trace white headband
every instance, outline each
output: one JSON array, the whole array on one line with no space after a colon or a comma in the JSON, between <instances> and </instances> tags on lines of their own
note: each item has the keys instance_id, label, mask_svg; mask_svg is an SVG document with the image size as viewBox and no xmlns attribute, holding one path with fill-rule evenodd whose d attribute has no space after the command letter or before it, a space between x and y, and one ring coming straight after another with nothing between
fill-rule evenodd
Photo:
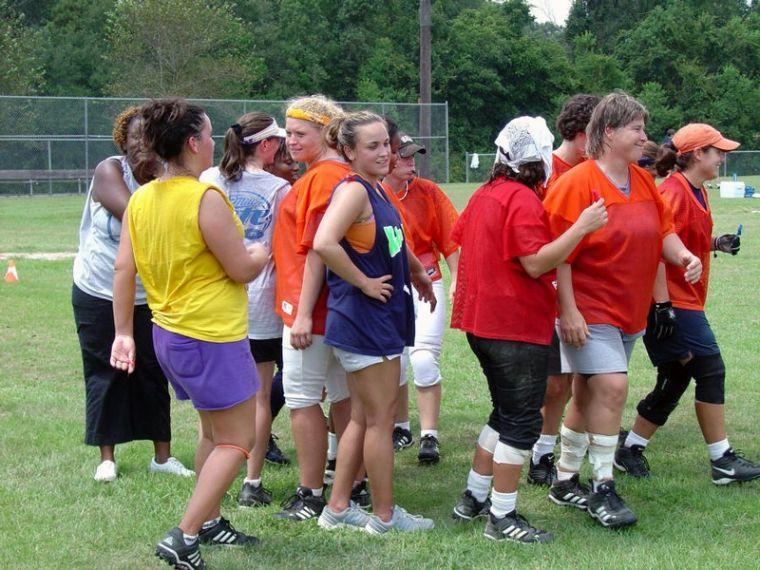
<instances>
[{"instance_id":1,"label":"white headband","mask_svg":"<svg viewBox=\"0 0 760 570\"><path fill-rule=\"evenodd\" d=\"M495 141L497 149L495 162L507 165L515 172L519 172L519 166L526 163L539 161L543 163L545 176L544 181L550 179L552 167L552 150L554 137L547 127L545 120L541 117L522 116L512 120L502 129Z\"/></svg>"},{"instance_id":2,"label":"white headband","mask_svg":"<svg viewBox=\"0 0 760 570\"><path fill-rule=\"evenodd\" d=\"M280 130L275 118L272 123L267 127L256 133L247 136L242 139L245 144L253 144L272 137L281 137Z\"/></svg>"}]
</instances>

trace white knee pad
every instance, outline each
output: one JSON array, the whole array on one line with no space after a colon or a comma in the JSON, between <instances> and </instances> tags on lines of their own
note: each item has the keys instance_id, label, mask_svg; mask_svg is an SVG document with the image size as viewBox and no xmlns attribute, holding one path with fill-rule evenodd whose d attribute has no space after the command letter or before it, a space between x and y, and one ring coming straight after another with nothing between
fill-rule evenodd
<instances>
[{"instance_id":1,"label":"white knee pad","mask_svg":"<svg viewBox=\"0 0 760 570\"><path fill-rule=\"evenodd\" d=\"M592 474L595 481L607 480L612 478L614 457L618 439L618 436L614 435L589 434L590 443L588 449L589 459L592 469Z\"/></svg>"},{"instance_id":2,"label":"white knee pad","mask_svg":"<svg viewBox=\"0 0 760 570\"><path fill-rule=\"evenodd\" d=\"M530 450L522 450L513 447L498 440L494 454L494 462L499 464L522 465L524 464L525 460L530 454Z\"/></svg>"},{"instance_id":3,"label":"white knee pad","mask_svg":"<svg viewBox=\"0 0 760 570\"><path fill-rule=\"evenodd\" d=\"M400 371L399 386L405 386L408 381L408 370L410 361L409 352L409 347L405 347L401 355L400 366Z\"/></svg>"},{"instance_id":4,"label":"white knee pad","mask_svg":"<svg viewBox=\"0 0 760 570\"><path fill-rule=\"evenodd\" d=\"M410 358L414 374L414 382L415 386L422 388L435 386L440 383L442 378L440 372L439 362L440 356L440 351L433 348L425 347L416 347L411 349L410 354Z\"/></svg>"},{"instance_id":5,"label":"white knee pad","mask_svg":"<svg viewBox=\"0 0 760 570\"><path fill-rule=\"evenodd\" d=\"M564 471L575 472L579 472L589 444L588 434L575 432L562 424L560 432L561 436L561 453L559 463L559 467Z\"/></svg>"},{"instance_id":6,"label":"white knee pad","mask_svg":"<svg viewBox=\"0 0 760 570\"><path fill-rule=\"evenodd\" d=\"M493 455L499 439L499 433L488 425L486 424L483 428L478 438L478 446Z\"/></svg>"}]
</instances>

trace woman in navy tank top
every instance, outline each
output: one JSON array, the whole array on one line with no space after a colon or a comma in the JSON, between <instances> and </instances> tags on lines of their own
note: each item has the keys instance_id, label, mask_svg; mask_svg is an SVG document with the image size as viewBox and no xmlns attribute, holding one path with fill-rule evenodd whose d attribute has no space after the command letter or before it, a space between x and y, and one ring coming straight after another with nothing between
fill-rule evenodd
<instances>
[{"instance_id":1,"label":"woman in navy tank top","mask_svg":"<svg viewBox=\"0 0 760 570\"><path fill-rule=\"evenodd\" d=\"M359 112L346 115L336 126L339 148L354 172L337 187L315 237L314 248L328 268L327 281L329 288L325 343L331 346L347 373L351 404L351 419L341 438L331 499L319 519L320 526L329 529L348 526L359 527L372 534L381 534L390 530L419 531L434 528L433 520L412 516L393 502L392 478L394 457L392 435L399 386L400 356L404 348L414 344L414 317L412 283L426 301L435 303L430 280L421 264L408 252L400 216L380 185L380 178L387 174L391 155L388 133L383 119L373 113ZM353 481L363 459L372 487L373 516L369 516L350 501Z\"/></svg>"}]
</instances>

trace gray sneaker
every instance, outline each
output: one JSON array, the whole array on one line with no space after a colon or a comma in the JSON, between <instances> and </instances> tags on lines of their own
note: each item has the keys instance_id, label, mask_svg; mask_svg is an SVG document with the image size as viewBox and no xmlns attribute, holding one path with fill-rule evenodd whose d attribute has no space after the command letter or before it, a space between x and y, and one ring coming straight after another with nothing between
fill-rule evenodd
<instances>
[{"instance_id":1,"label":"gray sneaker","mask_svg":"<svg viewBox=\"0 0 760 570\"><path fill-rule=\"evenodd\" d=\"M322 528L328 530L333 530L339 528L347 528L355 530L363 530L369 521L370 516L366 513L354 502L350 501L347 509L341 513L335 513L327 505L319 516L318 525Z\"/></svg>"},{"instance_id":2,"label":"gray sneaker","mask_svg":"<svg viewBox=\"0 0 760 570\"><path fill-rule=\"evenodd\" d=\"M374 515L370 516L364 530L370 534L379 535L384 534L390 531L411 532L432 530L435 526L433 520L425 518L419 515L412 515L396 504L393 508L393 512L391 520L387 523L383 522L380 518Z\"/></svg>"}]
</instances>

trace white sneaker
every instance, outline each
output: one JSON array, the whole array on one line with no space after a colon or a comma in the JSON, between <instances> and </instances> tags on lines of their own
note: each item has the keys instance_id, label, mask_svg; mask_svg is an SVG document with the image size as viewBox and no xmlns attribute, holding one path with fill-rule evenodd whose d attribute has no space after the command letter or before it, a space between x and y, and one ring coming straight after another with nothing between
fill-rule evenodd
<instances>
[{"instance_id":1,"label":"white sneaker","mask_svg":"<svg viewBox=\"0 0 760 570\"><path fill-rule=\"evenodd\" d=\"M112 482L116 480L117 476L117 468L115 463L110 460L103 460L98 466L94 475L94 480L102 482Z\"/></svg>"},{"instance_id":2,"label":"white sneaker","mask_svg":"<svg viewBox=\"0 0 760 570\"><path fill-rule=\"evenodd\" d=\"M175 457L169 457L165 463L161 464L156 462L154 457L151 461L149 468L149 471L153 473L165 473L185 477L191 477L195 476L195 471L188 469Z\"/></svg>"}]
</instances>

